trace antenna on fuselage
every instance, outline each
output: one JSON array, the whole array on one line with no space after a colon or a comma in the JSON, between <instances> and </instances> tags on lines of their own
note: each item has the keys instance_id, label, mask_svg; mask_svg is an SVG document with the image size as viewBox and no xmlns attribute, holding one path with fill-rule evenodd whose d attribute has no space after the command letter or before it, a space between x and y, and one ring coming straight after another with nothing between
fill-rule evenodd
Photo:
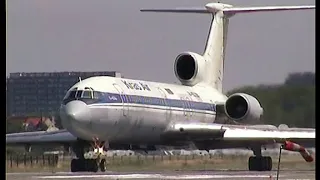
<instances>
[{"instance_id":1,"label":"antenna on fuselage","mask_svg":"<svg viewBox=\"0 0 320 180\"><path fill-rule=\"evenodd\" d=\"M81 81L81 77L78 77L79 81L80 83Z\"/></svg>"}]
</instances>

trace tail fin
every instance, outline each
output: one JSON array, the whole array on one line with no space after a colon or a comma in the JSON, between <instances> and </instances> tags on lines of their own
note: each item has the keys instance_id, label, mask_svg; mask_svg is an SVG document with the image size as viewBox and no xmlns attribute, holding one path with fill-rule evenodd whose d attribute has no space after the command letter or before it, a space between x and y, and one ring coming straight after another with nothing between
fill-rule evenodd
<instances>
[{"instance_id":1,"label":"tail fin","mask_svg":"<svg viewBox=\"0 0 320 180\"><path fill-rule=\"evenodd\" d=\"M292 10L315 9L315 5L305 6L274 6L252 7L233 7L232 5L219 3L210 3L201 8L185 8L163 9L142 9L141 12L161 12L184 13L197 13L212 14L212 19L210 29L205 48L204 52L202 56L205 58L207 64L206 77L205 83L206 83L214 87L222 93L222 85L224 66L224 60L226 49L227 34L228 28L229 18L236 14L243 13L262 12L279 11Z\"/></svg>"}]
</instances>

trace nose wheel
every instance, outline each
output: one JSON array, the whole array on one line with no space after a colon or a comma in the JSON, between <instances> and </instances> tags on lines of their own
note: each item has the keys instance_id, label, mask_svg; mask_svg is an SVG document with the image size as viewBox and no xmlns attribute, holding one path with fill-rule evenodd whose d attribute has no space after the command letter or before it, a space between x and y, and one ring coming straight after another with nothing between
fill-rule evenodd
<instances>
[{"instance_id":1,"label":"nose wheel","mask_svg":"<svg viewBox=\"0 0 320 180\"><path fill-rule=\"evenodd\" d=\"M99 167L101 172L105 172L106 170L106 160L105 159L101 159L100 164L99 162Z\"/></svg>"},{"instance_id":2,"label":"nose wheel","mask_svg":"<svg viewBox=\"0 0 320 180\"><path fill-rule=\"evenodd\" d=\"M77 149L74 150L78 159L72 159L71 164L71 172L85 172L83 171L90 172L96 172L100 169L101 173L106 171L106 153L109 146L108 142L101 141L100 142L98 138L93 138L93 142L91 144L91 148L92 150L85 153L82 152L84 152L84 148L83 144L81 147L80 143L78 144Z\"/></svg>"}]
</instances>

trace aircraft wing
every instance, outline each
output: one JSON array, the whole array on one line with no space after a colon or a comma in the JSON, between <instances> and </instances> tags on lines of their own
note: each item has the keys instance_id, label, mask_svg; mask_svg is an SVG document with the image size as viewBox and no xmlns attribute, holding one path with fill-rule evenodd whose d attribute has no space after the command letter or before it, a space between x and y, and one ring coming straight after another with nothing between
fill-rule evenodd
<instances>
[{"instance_id":1,"label":"aircraft wing","mask_svg":"<svg viewBox=\"0 0 320 180\"><path fill-rule=\"evenodd\" d=\"M236 125L200 123L173 123L168 126L163 136L164 139L177 140L175 141L183 140L181 141L188 140L196 142L201 142L212 143L212 146L209 147L215 149L215 145L217 149L222 148L230 148L245 147L253 145L265 145L278 143L282 144L288 141L298 143L305 146L314 147L315 143L315 129L303 128L286 128L280 129L272 125Z\"/></svg>"},{"instance_id":2,"label":"aircraft wing","mask_svg":"<svg viewBox=\"0 0 320 180\"><path fill-rule=\"evenodd\" d=\"M18 133L6 134L6 144L10 145L21 144L38 144L47 143L58 144L71 142L76 140L78 139L66 130L56 130L54 131L44 131L26 132Z\"/></svg>"}]
</instances>

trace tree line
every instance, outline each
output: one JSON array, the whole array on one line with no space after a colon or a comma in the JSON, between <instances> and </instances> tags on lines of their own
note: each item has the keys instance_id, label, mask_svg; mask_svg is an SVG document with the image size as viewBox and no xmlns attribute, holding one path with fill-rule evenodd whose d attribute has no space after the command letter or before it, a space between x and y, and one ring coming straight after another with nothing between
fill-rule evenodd
<instances>
[{"instance_id":1,"label":"tree line","mask_svg":"<svg viewBox=\"0 0 320 180\"><path fill-rule=\"evenodd\" d=\"M249 86L235 89L227 93L230 94L237 92L241 92L249 94L257 98L261 104L264 110L264 112L262 120L263 124L271 124L275 125L286 124L290 127L298 127L315 128L315 74L311 72L305 72L303 73L295 73L289 74L284 83L275 85L267 85Z\"/></svg>"}]
</instances>

